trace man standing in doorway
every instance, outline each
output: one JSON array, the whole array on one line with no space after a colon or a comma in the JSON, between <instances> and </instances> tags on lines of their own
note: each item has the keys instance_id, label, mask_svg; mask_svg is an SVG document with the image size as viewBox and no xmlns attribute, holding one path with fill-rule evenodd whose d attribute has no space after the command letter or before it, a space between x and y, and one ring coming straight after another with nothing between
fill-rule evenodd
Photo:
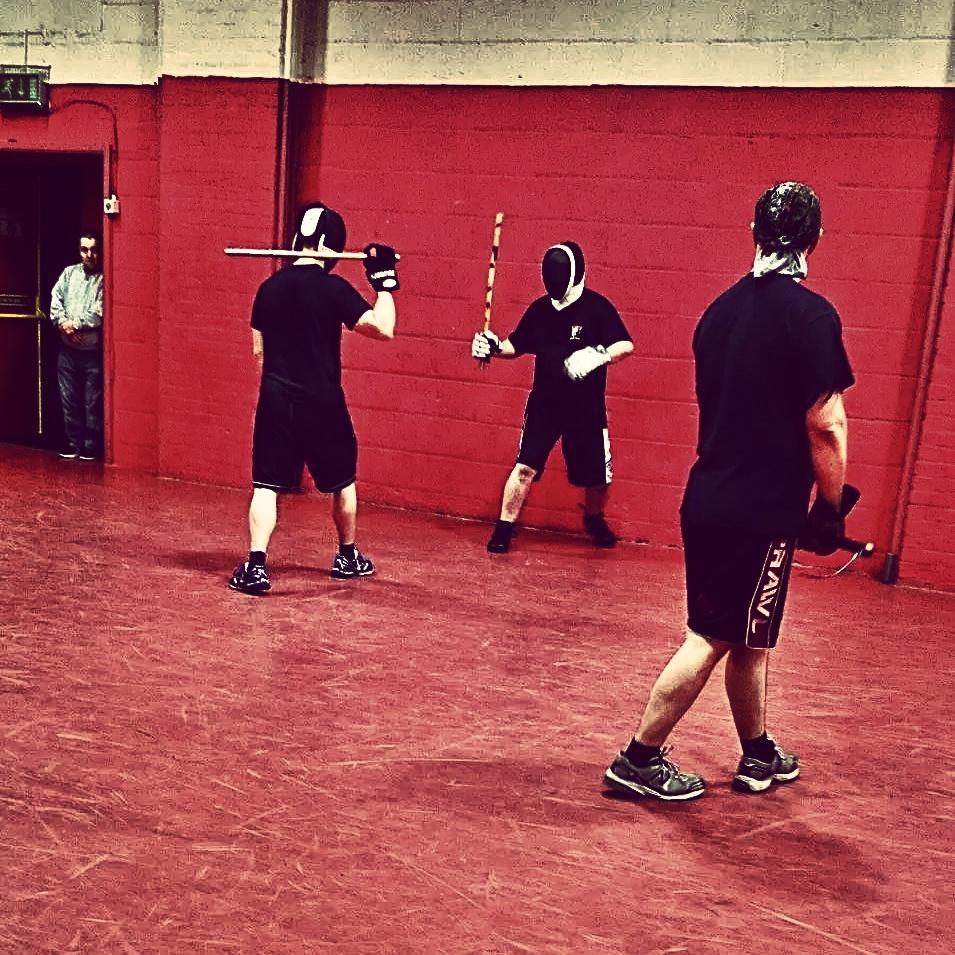
<instances>
[{"instance_id":1,"label":"man standing in doorway","mask_svg":"<svg viewBox=\"0 0 955 955\"><path fill-rule=\"evenodd\" d=\"M103 295L99 237L90 231L79 238L80 263L69 266L62 272L52 291L50 317L60 333L61 342L58 360L58 382L63 412L66 444L60 453L61 457L90 461L102 456L102 329Z\"/></svg>"},{"instance_id":2,"label":"man standing in doorway","mask_svg":"<svg viewBox=\"0 0 955 955\"><path fill-rule=\"evenodd\" d=\"M605 783L622 792L668 800L688 800L704 794L704 782L698 775L680 772L662 749L673 729L696 699L719 661L725 658L725 689L743 753L731 786L740 792L755 793L798 778L799 759L778 747L766 728L766 689L769 651L776 646L796 543L820 555L834 552L842 536L847 424L841 394L855 382L843 345L840 319L831 303L803 285L810 256L822 234L820 201L807 185L791 181L776 184L757 200L752 230L756 251L753 270L715 300L700 319L693 340L699 420L698 459L691 470L681 509L688 612L686 637L655 682L634 737L605 772ZM806 519L812 485L816 486L816 502Z\"/></svg>"}]
</instances>

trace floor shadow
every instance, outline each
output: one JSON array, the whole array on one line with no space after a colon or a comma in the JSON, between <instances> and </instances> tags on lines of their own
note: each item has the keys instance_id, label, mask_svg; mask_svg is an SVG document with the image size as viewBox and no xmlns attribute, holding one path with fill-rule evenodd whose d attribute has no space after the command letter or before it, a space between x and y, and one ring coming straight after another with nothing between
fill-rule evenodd
<instances>
[{"instance_id":1,"label":"floor shadow","mask_svg":"<svg viewBox=\"0 0 955 955\"><path fill-rule=\"evenodd\" d=\"M374 768L375 775L384 771L388 783L379 791L384 802L411 802L418 806L429 805L435 809L486 815L530 825L581 826L604 824L622 812L629 814L638 802L642 809L670 808L649 800L629 799L606 795L601 782L603 767L578 761L524 761L489 758L428 757L401 761ZM690 810L692 802L677 807L677 812ZM360 776L365 767L358 767L355 772Z\"/></svg>"},{"instance_id":2,"label":"floor shadow","mask_svg":"<svg viewBox=\"0 0 955 955\"><path fill-rule=\"evenodd\" d=\"M730 866L742 881L757 886L772 878L773 893L804 901L807 896L832 897L865 904L882 898L886 875L868 861L851 834L840 835L838 813L807 810L806 793L797 792L798 784L753 798L731 792L728 781L710 784L704 797L686 802L668 802L613 793L602 787L603 766L577 761L427 758L370 767L356 767L355 774L379 778L376 798L386 803L407 803L441 812L478 815L530 827L572 828L613 826L620 821L636 826L634 849L659 842L662 848L679 843L679 853L698 858L705 867Z\"/></svg>"}]
</instances>

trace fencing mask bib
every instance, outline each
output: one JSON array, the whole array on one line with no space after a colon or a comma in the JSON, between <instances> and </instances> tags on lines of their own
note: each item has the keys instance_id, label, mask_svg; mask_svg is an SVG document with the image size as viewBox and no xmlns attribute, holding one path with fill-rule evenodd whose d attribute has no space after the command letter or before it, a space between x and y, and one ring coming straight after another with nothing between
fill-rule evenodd
<instances>
[{"instance_id":1,"label":"fencing mask bib","mask_svg":"<svg viewBox=\"0 0 955 955\"><path fill-rule=\"evenodd\" d=\"M541 269L543 284L555 307L568 304L567 298L572 295L574 300L579 297L583 287L585 272L584 256L580 247L576 242L568 241L550 247L544 254Z\"/></svg>"}]
</instances>

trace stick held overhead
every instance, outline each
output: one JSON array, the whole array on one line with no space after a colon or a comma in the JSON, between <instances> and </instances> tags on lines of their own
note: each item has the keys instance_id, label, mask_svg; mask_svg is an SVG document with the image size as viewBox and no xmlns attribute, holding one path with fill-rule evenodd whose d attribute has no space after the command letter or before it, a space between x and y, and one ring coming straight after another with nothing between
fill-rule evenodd
<instances>
[{"instance_id":1,"label":"stick held overhead","mask_svg":"<svg viewBox=\"0 0 955 955\"><path fill-rule=\"evenodd\" d=\"M347 251L337 252L330 250L298 250L243 248L236 248L231 247L223 249L226 255L236 256L259 257L306 258L344 260L365 260L368 256L363 252L351 252ZM400 260L400 256L396 255L396 260Z\"/></svg>"}]
</instances>

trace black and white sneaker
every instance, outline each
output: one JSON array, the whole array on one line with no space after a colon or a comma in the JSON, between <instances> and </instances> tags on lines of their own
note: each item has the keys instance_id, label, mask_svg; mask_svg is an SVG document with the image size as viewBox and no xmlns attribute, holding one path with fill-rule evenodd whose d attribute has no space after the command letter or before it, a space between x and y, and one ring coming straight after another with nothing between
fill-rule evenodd
<instances>
[{"instance_id":1,"label":"black and white sneaker","mask_svg":"<svg viewBox=\"0 0 955 955\"><path fill-rule=\"evenodd\" d=\"M670 750L663 750L659 757L655 757L646 767L636 766L621 752L604 774L604 782L612 788L630 795L650 796L666 801L689 800L703 795L705 790L704 780L695 774L681 773L676 765L665 756Z\"/></svg>"},{"instance_id":2,"label":"black and white sneaker","mask_svg":"<svg viewBox=\"0 0 955 955\"><path fill-rule=\"evenodd\" d=\"M799 776L800 769L797 756L783 752L774 742L775 752L772 760L766 762L750 757L743 756L738 765L735 777L732 782L732 788L739 792L759 793L769 789L774 783L779 784L791 782Z\"/></svg>"},{"instance_id":3,"label":"black and white sneaker","mask_svg":"<svg viewBox=\"0 0 955 955\"><path fill-rule=\"evenodd\" d=\"M607 524L603 514L592 515L585 513L583 517L584 528L596 546L602 548L614 548L619 540Z\"/></svg>"},{"instance_id":4,"label":"black and white sneaker","mask_svg":"<svg viewBox=\"0 0 955 955\"><path fill-rule=\"evenodd\" d=\"M78 456L78 451L72 447L68 446L59 451L59 457L63 459L76 459Z\"/></svg>"},{"instance_id":5,"label":"black and white sneaker","mask_svg":"<svg viewBox=\"0 0 955 955\"><path fill-rule=\"evenodd\" d=\"M229 587L234 590L253 595L263 594L271 589L271 582L265 567L261 565L251 565L246 561L236 567L229 582Z\"/></svg>"},{"instance_id":6,"label":"black and white sneaker","mask_svg":"<svg viewBox=\"0 0 955 955\"><path fill-rule=\"evenodd\" d=\"M349 579L362 576L369 576L375 572L375 567L372 561L364 556L356 547L353 558L338 552L334 559L331 571L331 577L338 579Z\"/></svg>"}]
</instances>

